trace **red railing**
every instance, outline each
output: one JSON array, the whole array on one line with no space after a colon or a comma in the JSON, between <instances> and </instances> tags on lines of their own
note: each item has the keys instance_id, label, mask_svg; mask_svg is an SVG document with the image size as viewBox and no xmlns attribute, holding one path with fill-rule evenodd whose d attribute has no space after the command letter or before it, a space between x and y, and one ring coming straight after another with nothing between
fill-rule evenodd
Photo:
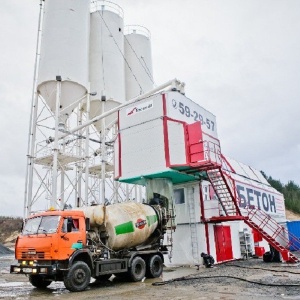
<instances>
[{"instance_id":1,"label":"red railing","mask_svg":"<svg viewBox=\"0 0 300 300\"><path fill-rule=\"evenodd\" d=\"M293 235L294 234L289 233L287 229L278 223L272 217L262 210L251 206L240 209L242 213L245 217L245 222L252 228L257 230L275 249L281 253L282 257L285 261L294 262L299 262L298 258L289 251L290 247L293 246L295 250L300 250L300 239Z\"/></svg>"}]
</instances>

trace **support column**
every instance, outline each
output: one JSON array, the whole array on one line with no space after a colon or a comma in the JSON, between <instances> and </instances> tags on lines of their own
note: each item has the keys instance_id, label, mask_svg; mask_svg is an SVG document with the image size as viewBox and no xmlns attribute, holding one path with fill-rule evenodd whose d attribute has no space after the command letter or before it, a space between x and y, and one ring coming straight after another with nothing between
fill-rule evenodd
<instances>
[{"instance_id":1,"label":"support column","mask_svg":"<svg viewBox=\"0 0 300 300\"><path fill-rule=\"evenodd\" d=\"M102 157L101 164L101 203L104 204L105 204L105 191L106 171L106 151L105 136L106 130L105 123L105 119L104 117L101 121L101 153ZM102 105L102 114L104 114L105 110L105 98L104 96L101 103Z\"/></svg>"},{"instance_id":2,"label":"support column","mask_svg":"<svg viewBox=\"0 0 300 300\"><path fill-rule=\"evenodd\" d=\"M88 198L89 180L89 131L90 126L87 126L86 129L85 149L85 156L84 154L85 160L85 197L84 201L85 205L88 205ZM89 86L87 96L86 117L88 122L90 118L90 91L89 93L90 88Z\"/></svg>"},{"instance_id":3,"label":"support column","mask_svg":"<svg viewBox=\"0 0 300 300\"><path fill-rule=\"evenodd\" d=\"M56 76L57 83L56 98L55 120L55 131L54 142L53 155L52 176L52 195L50 203L50 208L56 209L57 194L57 190L58 170L58 154L59 150L58 146L59 136L58 138L59 132L58 133L59 117L60 104L61 92L61 78L60 76Z\"/></svg>"}]
</instances>

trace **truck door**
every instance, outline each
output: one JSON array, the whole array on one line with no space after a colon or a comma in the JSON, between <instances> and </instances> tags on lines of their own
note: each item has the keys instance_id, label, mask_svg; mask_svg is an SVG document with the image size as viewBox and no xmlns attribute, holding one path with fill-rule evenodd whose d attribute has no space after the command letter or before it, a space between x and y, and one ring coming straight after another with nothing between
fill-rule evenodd
<instances>
[{"instance_id":1,"label":"truck door","mask_svg":"<svg viewBox=\"0 0 300 300\"><path fill-rule=\"evenodd\" d=\"M63 223L61 229L58 254L60 260L68 259L75 250L81 248L81 244L85 244L86 238L85 227L85 223L83 218L64 218ZM69 233L67 229L68 225L67 226L68 222L72 222L72 227L70 232Z\"/></svg>"}]
</instances>

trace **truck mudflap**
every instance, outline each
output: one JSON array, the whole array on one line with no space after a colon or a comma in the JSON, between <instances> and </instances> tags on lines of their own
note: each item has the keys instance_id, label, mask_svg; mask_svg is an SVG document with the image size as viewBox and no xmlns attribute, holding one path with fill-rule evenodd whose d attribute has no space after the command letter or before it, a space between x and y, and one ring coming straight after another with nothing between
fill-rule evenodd
<instances>
[{"instance_id":1,"label":"truck mudflap","mask_svg":"<svg viewBox=\"0 0 300 300\"><path fill-rule=\"evenodd\" d=\"M22 274L41 275L53 275L57 274L57 266L56 264L48 265L31 264L27 264L29 262L26 262L26 264L19 263L20 264L12 265L10 267L10 273L13 274Z\"/></svg>"}]
</instances>

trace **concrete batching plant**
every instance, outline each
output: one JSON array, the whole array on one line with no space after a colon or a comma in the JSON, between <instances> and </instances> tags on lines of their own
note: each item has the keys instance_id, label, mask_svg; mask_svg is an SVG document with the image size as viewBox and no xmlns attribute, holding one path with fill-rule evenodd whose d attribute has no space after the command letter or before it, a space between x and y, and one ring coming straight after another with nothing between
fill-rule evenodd
<instances>
[{"instance_id":1,"label":"concrete batching plant","mask_svg":"<svg viewBox=\"0 0 300 300\"><path fill-rule=\"evenodd\" d=\"M272 245L284 261L297 262L298 258L288 251L291 237L279 223L285 222L284 196L272 188L258 171L223 156L217 130L216 117L197 103L186 97L183 83L175 79L154 88L150 35L148 30L140 26L124 27L123 9L109 1L65 0L50 0L41 2L35 79L29 135L28 158L24 207L24 215L29 216L25 228L17 246L25 250L25 267L21 265L22 252L16 250L20 264L12 267L11 271L17 273L30 273L31 283L38 287L45 287L54 280L63 280L67 288L73 291L84 290L88 284L91 275L97 279L116 273L125 273L135 281L141 280L146 273L154 277L161 276L163 255L167 253L165 245L169 247L169 259L176 264L199 264L202 260L200 252L212 254L218 262L239 258L248 257L254 253L261 256L268 244ZM48 255L53 254L50 260L51 266L41 268L44 273L34 277L35 268L26 262L38 258L43 262L46 258L37 257L40 249L27 246L32 235L43 236L38 242L46 240L45 235L59 240L57 233L73 234L71 224L74 219L80 219L79 235L65 245L63 258L57 256L59 243L49 245ZM56 224L53 232L38 231L44 219L49 220L55 219ZM76 277L77 272L87 278L81 285ZM50 211L31 216L35 211L43 209ZM36 223L40 222L36 230L31 229ZM91 237L85 233L92 229Z\"/></svg>"}]
</instances>

